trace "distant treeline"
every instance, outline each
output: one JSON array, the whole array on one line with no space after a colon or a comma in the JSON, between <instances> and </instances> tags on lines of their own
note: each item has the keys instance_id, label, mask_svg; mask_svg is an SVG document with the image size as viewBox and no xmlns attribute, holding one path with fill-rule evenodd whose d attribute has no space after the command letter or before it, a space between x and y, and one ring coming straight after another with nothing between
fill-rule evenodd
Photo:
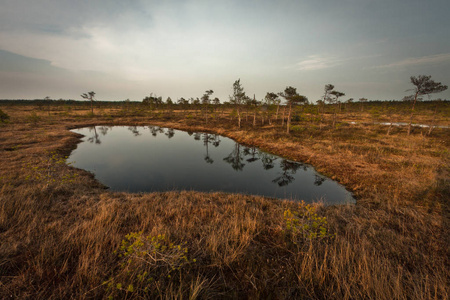
<instances>
[{"instance_id":1,"label":"distant treeline","mask_svg":"<svg viewBox=\"0 0 450 300\"><path fill-rule=\"evenodd\" d=\"M90 100L74 100L70 99L68 100L62 99L56 100L36 99L32 100L26 99L16 99L12 100L8 99L0 99L0 104L26 105L55 104L78 105L82 106L83 105L90 105ZM113 104L134 103L142 103L139 101L111 101L95 100L96 104L105 104L109 105Z\"/></svg>"},{"instance_id":2,"label":"distant treeline","mask_svg":"<svg viewBox=\"0 0 450 300\"><path fill-rule=\"evenodd\" d=\"M86 105L90 105L90 101L82 100L75 100L71 99L67 100L63 99L56 100L36 99L31 100L29 99L0 99L0 105L38 105L36 106L45 105L78 105L82 106ZM363 102L367 105L373 104L374 105L378 104L383 105L391 104L395 105L396 104L411 103L413 100L368 100L367 102ZM115 101L95 100L96 105L111 105L134 104L142 104L142 101L133 101L129 100ZM443 104L450 103L450 100L422 100L421 103L426 104L434 103L439 101ZM358 104L362 102L356 100L356 101L350 103L345 101L342 102L342 104ZM175 102L174 103L170 103L170 105L182 105ZM307 105L318 105L318 103L310 103ZM219 104L229 104L228 102ZM191 103L184 103L189 105L193 103ZM163 102L160 104L168 104Z\"/></svg>"}]
</instances>

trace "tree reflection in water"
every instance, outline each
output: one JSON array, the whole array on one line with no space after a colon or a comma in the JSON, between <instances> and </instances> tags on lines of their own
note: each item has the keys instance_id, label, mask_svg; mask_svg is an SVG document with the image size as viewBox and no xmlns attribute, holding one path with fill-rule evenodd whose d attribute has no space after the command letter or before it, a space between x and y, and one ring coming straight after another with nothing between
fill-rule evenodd
<instances>
[{"instance_id":1,"label":"tree reflection in water","mask_svg":"<svg viewBox=\"0 0 450 300\"><path fill-rule=\"evenodd\" d=\"M99 129L100 133L104 136L108 133L109 130L112 130L112 126L100 126Z\"/></svg>"},{"instance_id":2,"label":"tree reflection in water","mask_svg":"<svg viewBox=\"0 0 450 300\"><path fill-rule=\"evenodd\" d=\"M237 143L236 142L233 151L226 157L223 160L231 165L234 170L238 171L242 171L245 165L243 162L243 158L242 154L241 145Z\"/></svg>"},{"instance_id":3,"label":"tree reflection in water","mask_svg":"<svg viewBox=\"0 0 450 300\"><path fill-rule=\"evenodd\" d=\"M197 132L195 132L194 135L194 140L200 140L201 138L201 133Z\"/></svg>"},{"instance_id":4,"label":"tree reflection in water","mask_svg":"<svg viewBox=\"0 0 450 300\"><path fill-rule=\"evenodd\" d=\"M326 202L332 203L345 201L352 196L333 181L316 172L308 165L288 160L262 151L254 147L242 145L228 138L205 132L184 132L152 125L143 127L137 126L122 126L118 127L94 126L77 131L85 135L83 139L86 143L74 152L73 160L82 162L78 166L93 172L114 190L123 190L136 192L165 190L166 187L172 188L205 191L218 190L216 191L252 193L272 197L304 199L319 199L326 195ZM175 174L180 167L181 175ZM101 152L99 146L104 146ZM146 178L156 178L151 180Z\"/></svg>"},{"instance_id":5,"label":"tree reflection in water","mask_svg":"<svg viewBox=\"0 0 450 300\"><path fill-rule=\"evenodd\" d=\"M212 142L213 146L217 147L220 145L221 139L220 141L220 136L215 134L214 135L213 140Z\"/></svg>"},{"instance_id":6,"label":"tree reflection in water","mask_svg":"<svg viewBox=\"0 0 450 300\"><path fill-rule=\"evenodd\" d=\"M101 141L97 132L96 127L97 126L92 126L94 127L90 127L89 130L91 133L93 130L93 135L87 139L90 143L101 144Z\"/></svg>"},{"instance_id":7,"label":"tree reflection in water","mask_svg":"<svg viewBox=\"0 0 450 300\"><path fill-rule=\"evenodd\" d=\"M322 183L327 179L324 177L319 175L315 175L315 178L314 185L318 186L322 185Z\"/></svg>"},{"instance_id":8,"label":"tree reflection in water","mask_svg":"<svg viewBox=\"0 0 450 300\"><path fill-rule=\"evenodd\" d=\"M298 169L302 168L306 171L307 170L307 166L303 164L291 161L284 159L282 159L280 163L280 167L282 171L282 173L271 182L277 183L281 188L281 186L285 186L289 184L296 179L291 175L295 174Z\"/></svg>"},{"instance_id":9,"label":"tree reflection in water","mask_svg":"<svg viewBox=\"0 0 450 300\"><path fill-rule=\"evenodd\" d=\"M213 139L213 135L207 134L209 133L204 133L203 136L203 143L206 149L206 153L204 159L207 163L211 164L215 161L210 157L209 153L209 150L208 145L214 141Z\"/></svg>"},{"instance_id":10,"label":"tree reflection in water","mask_svg":"<svg viewBox=\"0 0 450 300\"><path fill-rule=\"evenodd\" d=\"M268 170L274 168L274 161L277 160L277 157L273 155L263 152L259 150L259 155L261 159L263 166L264 170Z\"/></svg>"},{"instance_id":11,"label":"tree reflection in water","mask_svg":"<svg viewBox=\"0 0 450 300\"><path fill-rule=\"evenodd\" d=\"M159 127L160 126L149 126L149 129L153 137L156 137L158 133L164 133L164 129Z\"/></svg>"},{"instance_id":12,"label":"tree reflection in water","mask_svg":"<svg viewBox=\"0 0 450 300\"><path fill-rule=\"evenodd\" d=\"M243 171L246 162L251 163L261 160L263 170L269 170L275 167L275 161L279 158L274 155L266 153L254 147L247 147L235 142L233 150L228 156L222 160L229 164L236 171ZM301 163L282 159L280 162L280 167L282 171L272 182L277 184L281 187L292 183L295 179L294 174L302 167L306 172L307 166ZM221 144L220 135L206 133L194 132L187 132L191 136L193 135L195 140L202 141L205 149L204 161L209 164L213 164L214 160L209 153L209 144L217 147ZM163 132L170 140L174 135L176 130L169 128L165 129L158 126L148 126L151 134L154 137ZM96 126L89 127L89 131L94 134L86 140L91 143L102 144ZM327 179L320 175L315 175L314 185L319 186ZM113 128L109 126L99 126L98 131L104 136ZM140 136L141 134L136 126L128 126L128 130L132 132L134 136Z\"/></svg>"},{"instance_id":13,"label":"tree reflection in water","mask_svg":"<svg viewBox=\"0 0 450 300\"><path fill-rule=\"evenodd\" d=\"M245 147L243 152L246 157L247 155L252 156L246 160L248 161L246 162L253 162L259 160L258 154L259 154L256 148L254 147Z\"/></svg>"},{"instance_id":14,"label":"tree reflection in water","mask_svg":"<svg viewBox=\"0 0 450 300\"><path fill-rule=\"evenodd\" d=\"M165 134L169 139L173 137L175 133L174 130L175 129L168 128L167 132Z\"/></svg>"},{"instance_id":15,"label":"tree reflection in water","mask_svg":"<svg viewBox=\"0 0 450 300\"><path fill-rule=\"evenodd\" d=\"M129 125L128 130L132 132L135 137L136 135L136 137L141 135L141 134L137 128L137 126L130 126Z\"/></svg>"}]
</instances>

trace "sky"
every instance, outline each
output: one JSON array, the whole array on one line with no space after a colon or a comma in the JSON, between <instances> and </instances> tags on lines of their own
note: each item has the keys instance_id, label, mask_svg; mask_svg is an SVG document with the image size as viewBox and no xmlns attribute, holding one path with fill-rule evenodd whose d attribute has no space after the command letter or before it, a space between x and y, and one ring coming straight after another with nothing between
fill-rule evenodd
<instances>
[{"instance_id":1,"label":"sky","mask_svg":"<svg viewBox=\"0 0 450 300\"><path fill-rule=\"evenodd\" d=\"M210 88L222 102L229 101L234 81L240 79L247 95L262 100L267 92L281 92L288 86L296 87L299 93L314 102L322 97L325 84L334 84L336 90L346 93L343 99L399 100L413 92L409 76L430 75L436 81L450 86L450 0L322 0L274 1L252 0L245 1L153 0L0 0L0 99L41 99L48 96L52 99L81 99L81 94L94 90L97 100L125 100L140 101L151 94L174 100L200 97ZM434 95L430 98L450 99L450 90Z\"/></svg>"}]
</instances>

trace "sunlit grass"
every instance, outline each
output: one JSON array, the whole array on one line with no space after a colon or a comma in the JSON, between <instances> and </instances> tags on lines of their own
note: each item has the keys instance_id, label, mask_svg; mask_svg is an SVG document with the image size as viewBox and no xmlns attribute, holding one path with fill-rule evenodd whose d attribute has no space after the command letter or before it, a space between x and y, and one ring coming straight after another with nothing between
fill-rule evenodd
<instances>
[{"instance_id":1,"label":"sunlit grass","mask_svg":"<svg viewBox=\"0 0 450 300\"><path fill-rule=\"evenodd\" d=\"M292 125L297 127L288 135L278 127L280 120L254 126L252 117L242 116L243 127L238 130L229 110L210 118L206 127L200 111L144 111L134 114L133 109L113 108L94 109L94 116L88 115L89 109L68 109L52 107L50 112L32 107L9 106L0 108L11 118L0 126L0 291L0 298L104 298L114 293L107 287L113 277L116 294L131 297L137 293L145 294L145 286L136 284L144 274L154 272L158 280L147 286L154 297L215 298L412 299L448 299L449 232L449 129L436 129L430 137L425 129L417 129L408 137L405 128L395 128L387 135L387 127L373 124L373 118L384 119L384 109L378 114L351 112L338 114L338 126L332 130L329 116L312 120L307 115ZM319 204L303 207L297 203L254 196L218 193L176 192L137 194L109 192L87 172L59 163L79 143L79 137L67 129L93 125L155 125L195 131L209 131L230 137L241 143L255 145L275 154L313 164L319 171L344 184L358 199L358 204L325 207ZM142 237L150 237L138 251L153 251L151 239L164 236L165 250L154 255L170 254L165 263L148 265L131 262L122 267L121 246L124 239L133 244L140 236L125 236L142 231ZM418 111L416 120L431 121L431 113ZM178 257L186 250L189 263L180 265ZM449 122L447 115L441 115L439 121L443 125ZM183 251L167 252L171 245Z\"/></svg>"}]
</instances>

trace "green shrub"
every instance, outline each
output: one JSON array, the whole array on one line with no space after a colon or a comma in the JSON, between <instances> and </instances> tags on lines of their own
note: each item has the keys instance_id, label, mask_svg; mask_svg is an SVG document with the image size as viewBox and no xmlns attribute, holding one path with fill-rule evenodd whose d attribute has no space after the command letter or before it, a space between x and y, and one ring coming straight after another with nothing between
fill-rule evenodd
<instances>
[{"instance_id":1,"label":"green shrub","mask_svg":"<svg viewBox=\"0 0 450 300\"><path fill-rule=\"evenodd\" d=\"M49 157L40 162L34 163L32 164L30 163L25 166L25 169L29 171L31 170L25 178L27 180L31 180L42 183L47 186L52 184L53 185L61 185L73 182L78 175L77 173L73 173L67 170L65 167L67 157L63 157L59 155L55 152L51 152ZM69 166L72 163L68 163Z\"/></svg>"},{"instance_id":2,"label":"green shrub","mask_svg":"<svg viewBox=\"0 0 450 300\"><path fill-rule=\"evenodd\" d=\"M107 288L107 293L110 298L116 296L120 298L131 296L132 298L137 297L158 297L157 291L159 291L159 297L165 287L179 284L180 276L174 276L188 271L187 267L197 260L188 258L188 249L185 243L176 244L164 235L150 236L143 235L143 232L135 232L127 235L120 245L119 250L114 252L118 255L120 264L117 272L107 281L103 283Z\"/></svg>"},{"instance_id":3,"label":"green shrub","mask_svg":"<svg viewBox=\"0 0 450 300\"><path fill-rule=\"evenodd\" d=\"M306 130L305 127L298 125L291 125L290 127L291 131L298 132L302 132Z\"/></svg>"},{"instance_id":4,"label":"green shrub","mask_svg":"<svg viewBox=\"0 0 450 300\"><path fill-rule=\"evenodd\" d=\"M326 217L320 217L316 212L316 207L310 204L306 204L302 201L300 201L298 210L294 211L288 209L284 212L285 232L290 239L294 244L299 245L304 241L311 240L333 238L336 234L330 234L328 230L328 225Z\"/></svg>"}]
</instances>

